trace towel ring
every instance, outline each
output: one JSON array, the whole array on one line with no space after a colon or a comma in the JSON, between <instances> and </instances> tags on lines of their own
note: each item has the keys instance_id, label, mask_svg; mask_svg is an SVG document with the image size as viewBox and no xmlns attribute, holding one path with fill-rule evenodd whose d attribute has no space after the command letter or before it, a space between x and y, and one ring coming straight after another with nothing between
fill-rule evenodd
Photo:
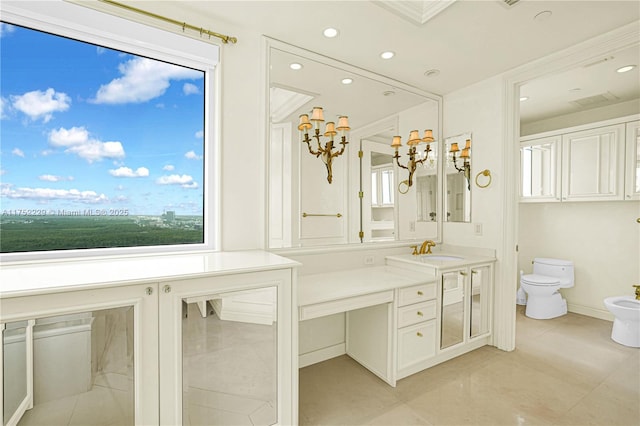
<instances>
[{"instance_id":1,"label":"towel ring","mask_svg":"<svg viewBox=\"0 0 640 426\"><path fill-rule=\"evenodd\" d=\"M488 187L491 183L492 181L492 177L490 172L487 168L477 174L475 180L476 185L480 188L484 188ZM488 177L488 181L483 185L480 184L479 181L480 176L483 176Z\"/></svg>"},{"instance_id":2,"label":"towel ring","mask_svg":"<svg viewBox=\"0 0 640 426\"><path fill-rule=\"evenodd\" d=\"M408 179L403 181L401 181L398 185L398 189L399 193L404 194L408 193L408 192L410 188ZM403 184L406 185L406 190L402 191L404 190L401 189Z\"/></svg>"}]
</instances>

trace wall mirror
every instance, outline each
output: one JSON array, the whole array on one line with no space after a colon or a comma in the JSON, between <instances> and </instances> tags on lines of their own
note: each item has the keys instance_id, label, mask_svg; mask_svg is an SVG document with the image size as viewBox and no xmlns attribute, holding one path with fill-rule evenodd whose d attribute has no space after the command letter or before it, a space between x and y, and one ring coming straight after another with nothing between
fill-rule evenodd
<instances>
[{"instance_id":1,"label":"wall mirror","mask_svg":"<svg viewBox=\"0 0 640 426\"><path fill-rule=\"evenodd\" d=\"M269 104L268 137L268 248L287 248L407 240L418 238L440 239L439 219L436 214L439 202L437 150L441 125L441 98L334 60L273 40L268 40L268 100ZM400 163L405 166L408 160L406 140L413 129L433 131L435 141L431 143L431 157L416 168L413 185L404 194L398 193L398 184L408 178L408 172L397 165L393 157L396 151L390 146L394 135L402 135L402 145L399 149ZM327 165L327 154L319 153L314 128L307 130L301 123L301 115L306 114L315 128L313 107L322 107L324 121L319 132L321 147L325 148L333 129L327 130L327 122L333 122L335 131L331 162ZM341 144L341 116L347 116L349 130L346 136L346 146ZM305 132L309 134L311 148L303 141ZM418 145L419 155L424 155L425 143Z\"/></svg>"},{"instance_id":2,"label":"wall mirror","mask_svg":"<svg viewBox=\"0 0 640 426\"><path fill-rule=\"evenodd\" d=\"M446 155L445 170L445 211L446 221L451 222L471 222L471 183L472 163L471 156L473 140L471 133L467 133L446 138L444 143Z\"/></svg>"}]
</instances>

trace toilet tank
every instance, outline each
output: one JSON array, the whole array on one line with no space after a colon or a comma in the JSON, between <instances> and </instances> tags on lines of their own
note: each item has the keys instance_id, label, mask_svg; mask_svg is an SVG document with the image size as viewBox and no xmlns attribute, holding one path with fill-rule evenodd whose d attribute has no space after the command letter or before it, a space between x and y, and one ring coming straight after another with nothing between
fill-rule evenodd
<instances>
[{"instance_id":1,"label":"toilet tank","mask_svg":"<svg viewBox=\"0 0 640 426\"><path fill-rule=\"evenodd\" d=\"M568 260L545 258L535 258L533 264L533 274L556 277L560 279L561 287L572 287L574 284L574 269L573 262Z\"/></svg>"}]
</instances>

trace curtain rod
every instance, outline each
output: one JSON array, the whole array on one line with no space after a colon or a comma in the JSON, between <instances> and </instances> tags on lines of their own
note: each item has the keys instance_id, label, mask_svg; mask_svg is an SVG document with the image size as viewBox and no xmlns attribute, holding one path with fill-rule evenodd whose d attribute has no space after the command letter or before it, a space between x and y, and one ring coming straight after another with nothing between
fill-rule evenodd
<instances>
[{"instance_id":1,"label":"curtain rod","mask_svg":"<svg viewBox=\"0 0 640 426\"><path fill-rule=\"evenodd\" d=\"M101 2L128 10L137 13L179 26L184 30L187 29L198 31L202 37L204 35L220 38L224 44L230 43L234 44L237 43L237 38L231 36L225 35L198 27L153 13L114 1L110 0L98 0Z\"/></svg>"}]
</instances>

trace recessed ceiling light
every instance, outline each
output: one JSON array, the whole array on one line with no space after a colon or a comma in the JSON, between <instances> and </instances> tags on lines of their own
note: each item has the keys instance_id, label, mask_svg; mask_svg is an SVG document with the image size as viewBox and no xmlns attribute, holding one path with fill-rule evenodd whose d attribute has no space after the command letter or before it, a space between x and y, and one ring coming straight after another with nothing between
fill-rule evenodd
<instances>
[{"instance_id":1,"label":"recessed ceiling light","mask_svg":"<svg viewBox=\"0 0 640 426\"><path fill-rule=\"evenodd\" d=\"M439 75L440 74L440 70L436 69L431 69L426 71L425 71L424 75L427 77L435 77Z\"/></svg>"},{"instance_id":2,"label":"recessed ceiling light","mask_svg":"<svg viewBox=\"0 0 640 426\"><path fill-rule=\"evenodd\" d=\"M522 96L518 99L522 102L525 101L529 99L530 98L526 96Z\"/></svg>"},{"instance_id":3,"label":"recessed ceiling light","mask_svg":"<svg viewBox=\"0 0 640 426\"><path fill-rule=\"evenodd\" d=\"M341 80L342 84L347 85L351 84L353 81L353 79L351 78L345 78Z\"/></svg>"},{"instance_id":4,"label":"recessed ceiling light","mask_svg":"<svg viewBox=\"0 0 640 426\"><path fill-rule=\"evenodd\" d=\"M292 63L288 66L293 70L299 70L303 68L303 65L299 63Z\"/></svg>"},{"instance_id":5,"label":"recessed ceiling light","mask_svg":"<svg viewBox=\"0 0 640 426\"><path fill-rule=\"evenodd\" d=\"M616 71L619 73L624 73L630 71L636 67L636 65L628 65L617 69Z\"/></svg>"},{"instance_id":6,"label":"recessed ceiling light","mask_svg":"<svg viewBox=\"0 0 640 426\"><path fill-rule=\"evenodd\" d=\"M328 27L330 28L326 28L323 32L324 36L328 38L332 38L336 37L339 33L339 32L336 28Z\"/></svg>"},{"instance_id":7,"label":"recessed ceiling light","mask_svg":"<svg viewBox=\"0 0 640 426\"><path fill-rule=\"evenodd\" d=\"M385 96L393 96L397 93L393 90L386 90L388 91L384 91L383 94Z\"/></svg>"},{"instance_id":8,"label":"recessed ceiling light","mask_svg":"<svg viewBox=\"0 0 640 426\"><path fill-rule=\"evenodd\" d=\"M534 20L538 22L542 22L547 20L552 16L552 12L548 10L547 10L540 12L534 16Z\"/></svg>"},{"instance_id":9,"label":"recessed ceiling light","mask_svg":"<svg viewBox=\"0 0 640 426\"><path fill-rule=\"evenodd\" d=\"M394 57L395 55L395 53L391 51L385 51L380 54L380 57L384 59L390 59Z\"/></svg>"}]
</instances>

